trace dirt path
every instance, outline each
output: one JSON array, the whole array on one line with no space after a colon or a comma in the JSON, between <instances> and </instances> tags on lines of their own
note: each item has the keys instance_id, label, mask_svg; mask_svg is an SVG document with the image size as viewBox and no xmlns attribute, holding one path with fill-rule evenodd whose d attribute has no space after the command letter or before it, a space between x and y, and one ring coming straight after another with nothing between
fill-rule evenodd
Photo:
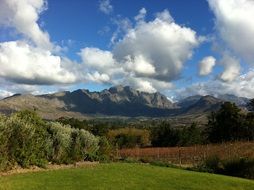
<instances>
[{"instance_id":1,"label":"dirt path","mask_svg":"<svg viewBox=\"0 0 254 190\"><path fill-rule=\"evenodd\" d=\"M28 168L26 168L16 167L11 170L4 172L0 172L0 176L6 176L18 174L34 172L45 171L55 170L64 169L75 168L79 168L92 167L100 163L98 162L78 162L74 164L67 164L69 165L61 164L62 165L50 164L46 166L48 167L44 168L41 168L36 166L32 166Z\"/></svg>"}]
</instances>

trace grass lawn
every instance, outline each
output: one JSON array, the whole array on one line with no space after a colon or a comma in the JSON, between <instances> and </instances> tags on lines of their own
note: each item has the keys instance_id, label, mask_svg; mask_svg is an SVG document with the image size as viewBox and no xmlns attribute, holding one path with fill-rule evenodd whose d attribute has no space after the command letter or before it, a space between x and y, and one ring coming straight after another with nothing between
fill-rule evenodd
<instances>
[{"instance_id":1,"label":"grass lawn","mask_svg":"<svg viewBox=\"0 0 254 190\"><path fill-rule=\"evenodd\" d=\"M254 190L254 181L218 175L200 173L170 168L139 164L117 163L112 164L99 164L92 167L71 169L67 169L21 174L0 177L0 190L68 190L85 190L96 189L105 190L103 189L116 190L124 189L135 190L149 189L154 190L191 190Z\"/></svg>"}]
</instances>

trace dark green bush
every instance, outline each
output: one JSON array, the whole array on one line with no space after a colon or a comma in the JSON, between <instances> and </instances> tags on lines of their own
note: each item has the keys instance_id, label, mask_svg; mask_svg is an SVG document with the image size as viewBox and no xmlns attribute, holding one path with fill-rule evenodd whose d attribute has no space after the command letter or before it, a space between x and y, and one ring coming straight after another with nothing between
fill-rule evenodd
<instances>
[{"instance_id":1,"label":"dark green bush","mask_svg":"<svg viewBox=\"0 0 254 190\"><path fill-rule=\"evenodd\" d=\"M214 155L209 157L206 160L198 166L198 170L203 172L216 173L221 173L222 171L222 166L223 168L221 161L221 160L218 156Z\"/></svg>"},{"instance_id":2,"label":"dark green bush","mask_svg":"<svg viewBox=\"0 0 254 190\"><path fill-rule=\"evenodd\" d=\"M241 177L245 178L254 179L254 159L244 158L234 158L236 159L227 160L223 162L223 174L237 177Z\"/></svg>"},{"instance_id":3,"label":"dark green bush","mask_svg":"<svg viewBox=\"0 0 254 190\"><path fill-rule=\"evenodd\" d=\"M254 179L254 159L246 158L235 158L226 160L222 160L217 156L212 156L207 159L201 164L197 167L192 169L196 171L206 172L213 173L222 174L231 176L247 178L252 179Z\"/></svg>"}]
</instances>

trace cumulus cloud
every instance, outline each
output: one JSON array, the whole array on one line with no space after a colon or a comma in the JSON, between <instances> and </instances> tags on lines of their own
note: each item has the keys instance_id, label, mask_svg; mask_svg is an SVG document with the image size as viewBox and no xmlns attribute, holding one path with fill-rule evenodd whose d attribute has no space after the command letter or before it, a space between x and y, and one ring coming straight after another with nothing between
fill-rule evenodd
<instances>
[{"instance_id":1,"label":"cumulus cloud","mask_svg":"<svg viewBox=\"0 0 254 190\"><path fill-rule=\"evenodd\" d=\"M184 64L192 55L193 49L199 45L199 40L196 34L192 29L181 26L172 21L169 17L163 17L163 21L160 17L156 17L155 19L149 22L144 22L135 26L134 28L130 29L127 33L115 46L113 50L113 54L116 61L124 65L126 64L133 65L133 71L137 77L144 77L144 76L159 80L166 81L168 82L177 78ZM145 63L148 67L149 72L146 73L137 68L139 63L136 60L142 59L141 65ZM168 15L170 15L168 11L166 11ZM142 70L146 70L145 66Z\"/></svg>"},{"instance_id":2,"label":"cumulus cloud","mask_svg":"<svg viewBox=\"0 0 254 190\"><path fill-rule=\"evenodd\" d=\"M49 51L38 48L33 47L24 42L20 41L12 41L10 42L6 42L0 43L0 64L1 68L0 72L0 76L8 80L12 81L16 83L31 84L43 84L66 83L72 83L76 81L76 77L71 73L61 67L61 57L52 55Z\"/></svg>"},{"instance_id":3,"label":"cumulus cloud","mask_svg":"<svg viewBox=\"0 0 254 190\"><path fill-rule=\"evenodd\" d=\"M163 21L170 22L174 22L174 21L173 17L172 17L167 9L164 10L164 11L156 13L156 18L157 18Z\"/></svg>"},{"instance_id":4,"label":"cumulus cloud","mask_svg":"<svg viewBox=\"0 0 254 190\"><path fill-rule=\"evenodd\" d=\"M111 14L109 13L113 12L113 6L111 4L110 0L100 0L99 3L99 10L105 14Z\"/></svg>"},{"instance_id":5,"label":"cumulus cloud","mask_svg":"<svg viewBox=\"0 0 254 190\"><path fill-rule=\"evenodd\" d=\"M168 82L165 82L152 79L146 78L141 78L129 77L131 78L126 78L125 84L126 84L133 87L134 88L140 91L143 91L153 93L157 91L163 92L167 92L169 90L173 88L173 87L172 83Z\"/></svg>"},{"instance_id":6,"label":"cumulus cloud","mask_svg":"<svg viewBox=\"0 0 254 190\"><path fill-rule=\"evenodd\" d=\"M227 47L243 58L248 62L253 63L254 59L254 40L253 36L254 32L254 24L253 20L254 16L254 0L208 0L210 7L214 13L216 18L215 21L216 28L221 38L227 45Z\"/></svg>"},{"instance_id":7,"label":"cumulus cloud","mask_svg":"<svg viewBox=\"0 0 254 190\"><path fill-rule=\"evenodd\" d=\"M71 61L67 61L67 59L59 56L54 53L59 47L54 45L50 40L49 34L41 29L38 23L39 17L42 12L47 9L47 0L0 0L0 27L6 27L15 31L20 35L16 35L20 40L0 42L0 79L13 82L7 84L12 85L19 86L26 88L25 84L31 86L42 85L65 84L74 83L80 80L82 80L73 72L77 66ZM67 69L68 67L72 69Z\"/></svg>"},{"instance_id":8,"label":"cumulus cloud","mask_svg":"<svg viewBox=\"0 0 254 190\"><path fill-rule=\"evenodd\" d=\"M88 66L96 69L100 71L102 71L108 68L110 68L114 67L114 61L112 53L109 51L104 51L97 48L87 48L89 47L82 49L81 50L79 54L81 57L84 64Z\"/></svg>"},{"instance_id":9,"label":"cumulus cloud","mask_svg":"<svg viewBox=\"0 0 254 190\"><path fill-rule=\"evenodd\" d=\"M221 73L220 78L222 80L226 82L230 82L234 80L234 79L240 75L241 68L239 60L235 57L232 56L227 53L224 53L222 60L220 61L221 63L224 67L224 71Z\"/></svg>"},{"instance_id":10,"label":"cumulus cloud","mask_svg":"<svg viewBox=\"0 0 254 190\"><path fill-rule=\"evenodd\" d=\"M251 70L246 73L239 76L233 81L229 83L218 80L203 82L193 84L185 88L179 89L176 90L174 96L175 97L179 99L193 95L199 94L200 95L215 95L213 96L219 95L230 94L241 97L253 98L254 96L254 79L253 77L249 78L249 75L253 76L254 72Z\"/></svg>"},{"instance_id":11,"label":"cumulus cloud","mask_svg":"<svg viewBox=\"0 0 254 190\"><path fill-rule=\"evenodd\" d=\"M53 45L51 44L50 39L48 33L42 30L37 23L39 18L40 13L46 9L46 1L42 0L1 0L0 3L0 25L5 25L3 26L15 28L17 32L21 34L25 37L30 40L35 44L40 47L48 49L52 49Z\"/></svg>"},{"instance_id":12,"label":"cumulus cloud","mask_svg":"<svg viewBox=\"0 0 254 190\"><path fill-rule=\"evenodd\" d=\"M110 77L106 74L102 73L101 75L99 72L95 71L94 73L88 73L86 77L87 80L90 81L98 83L109 83L110 81Z\"/></svg>"},{"instance_id":13,"label":"cumulus cloud","mask_svg":"<svg viewBox=\"0 0 254 190\"><path fill-rule=\"evenodd\" d=\"M186 61L191 58L194 49L200 44L200 40L195 31L189 28L176 24L167 9L156 15L155 19L147 22L144 19L146 11L143 7L136 17L137 24L131 28L129 24L126 30L126 34L114 44L112 52L101 50L97 48L83 48L79 54L81 55L83 64L87 66L93 72L98 71L97 76L94 80L98 79L100 81L100 75L109 76L111 83L124 83L145 91L153 92L154 91L172 87L171 81L179 78L180 73ZM114 75L118 73L117 77Z\"/></svg>"},{"instance_id":14,"label":"cumulus cloud","mask_svg":"<svg viewBox=\"0 0 254 190\"><path fill-rule=\"evenodd\" d=\"M212 72L213 68L214 67L216 63L216 59L212 56L209 56L204 58L200 61L199 66L199 75L204 76L210 74Z\"/></svg>"}]
</instances>

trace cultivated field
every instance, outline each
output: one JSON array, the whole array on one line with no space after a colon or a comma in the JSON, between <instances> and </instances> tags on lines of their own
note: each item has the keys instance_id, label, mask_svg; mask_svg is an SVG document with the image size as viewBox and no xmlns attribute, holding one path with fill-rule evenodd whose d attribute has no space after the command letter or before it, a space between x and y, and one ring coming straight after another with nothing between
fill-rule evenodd
<instances>
[{"instance_id":1,"label":"cultivated field","mask_svg":"<svg viewBox=\"0 0 254 190\"><path fill-rule=\"evenodd\" d=\"M160 160L167 161L176 164L197 164L202 161L208 157L216 155L223 159L238 157L245 157L254 158L254 142L236 142L234 143L228 143L208 145L198 145L190 147L180 147L158 148L140 148L126 149L122 149L118 151L119 156L123 158L128 157L140 159L141 158L145 159Z\"/></svg>"},{"instance_id":2,"label":"cultivated field","mask_svg":"<svg viewBox=\"0 0 254 190\"><path fill-rule=\"evenodd\" d=\"M83 168L67 169L48 171L44 171L0 177L0 190L69 190L102 190L106 189L115 190L139 190L143 189L150 190L209 190L254 190L254 181L243 179L217 175L204 173L200 173L170 168L147 165L148 164L136 164L114 163L112 164L99 164L92 167Z\"/></svg>"}]
</instances>

